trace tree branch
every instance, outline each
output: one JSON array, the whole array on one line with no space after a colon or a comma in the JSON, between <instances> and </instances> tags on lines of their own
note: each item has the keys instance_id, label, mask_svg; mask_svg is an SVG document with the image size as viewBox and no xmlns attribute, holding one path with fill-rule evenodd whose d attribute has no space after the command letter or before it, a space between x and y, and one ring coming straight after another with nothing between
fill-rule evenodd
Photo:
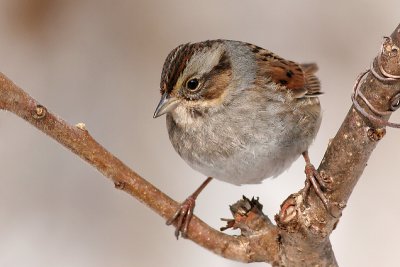
<instances>
[{"instance_id":1,"label":"tree branch","mask_svg":"<svg viewBox=\"0 0 400 267\"><path fill-rule=\"evenodd\" d=\"M331 202L336 204L339 214L346 205L348 200L366 165L368 160L378 141L382 139L386 131L383 124L389 119L391 112L386 112L382 118L377 118L359 97L356 103L360 103L361 107L370 114L371 119L367 119L358 112L353 105L350 109L342 125L336 135L331 141L323 158L318 170L326 182L327 189L326 195ZM282 236L282 261L285 266L299 266L299 257L308 253L307 265L332 266L337 266L328 236L335 228L340 218L332 217L326 210L316 194L312 191L308 200L309 206L305 206L300 192L289 198L286 203L293 205L292 220L282 222L282 218L277 218L278 225L285 230L280 232ZM398 105L398 96L400 92L400 84L398 79L387 79L384 84L370 71L360 86L360 90L368 101L375 109L383 111L390 111L393 103ZM391 35L391 42L384 42L382 52L374 61L373 68L380 68L396 75L400 75L400 54L398 49L400 41L400 24ZM297 250L300 246L302 251Z\"/></svg>"},{"instance_id":2,"label":"tree branch","mask_svg":"<svg viewBox=\"0 0 400 267\"><path fill-rule=\"evenodd\" d=\"M364 117L352 106L340 129L330 144L318 169L327 186L326 196L335 205L337 217L331 216L315 193L311 191L306 202L303 198L303 189L287 198L281 206L281 213L275 217L277 227L262 212L262 206L257 201L245 199L232 206L233 219L227 223L229 227L240 228L243 233L239 236L230 236L213 229L196 217L191 220L187 238L213 252L229 259L246 262L262 261L270 263L274 266L338 266L329 239L330 234L334 229L349 198L368 161L370 155L380 139L384 136L385 128L379 120L388 120L390 113L375 121L376 115L367 107L363 101L357 98L360 104L370 115L369 119ZM177 203L133 171L94 140L85 128L84 124L70 125L49 111L12 82L0 72L0 109L10 111L27 121L89 163L104 175L112 180L116 188L123 190L141 201L165 219L169 219L178 207ZM378 110L392 110L400 91L400 84L397 79L384 83L374 75L369 73L359 88L367 100ZM389 73L395 76L400 74L400 55L399 50L400 24L391 37L391 41L384 44L384 48L375 63L376 72L385 76Z\"/></svg>"},{"instance_id":3,"label":"tree branch","mask_svg":"<svg viewBox=\"0 0 400 267\"><path fill-rule=\"evenodd\" d=\"M82 123L75 126L70 125L60 118L49 111L21 89L13 83L4 75L0 72L0 108L14 113L28 122L67 148L90 164L103 174L114 182L116 188L123 190L136 198L148 206L162 217L166 219L170 218L174 213L178 207L178 203L173 200L128 167L121 161L109 152L93 139ZM236 237L227 235L215 230L196 217L194 216L191 222L188 234L188 238L207 249L212 251L217 254L229 259L247 262L262 258L272 262L276 261L277 249L277 245L271 236L269 240L273 240L273 244L267 244L267 250L255 250L250 247L250 239L243 237ZM267 237L263 236L261 239L268 241Z\"/></svg>"}]
</instances>

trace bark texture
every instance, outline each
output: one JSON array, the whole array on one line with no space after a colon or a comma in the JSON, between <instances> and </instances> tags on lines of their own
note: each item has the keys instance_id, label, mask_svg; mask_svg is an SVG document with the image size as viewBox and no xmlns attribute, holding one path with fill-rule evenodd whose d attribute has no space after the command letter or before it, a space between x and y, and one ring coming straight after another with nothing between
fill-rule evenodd
<instances>
[{"instance_id":1,"label":"bark texture","mask_svg":"<svg viewBox=\"0 0 400 267\"><path fill-rule=\"evenodd\" d=\"M318 170L325 184L325 195L334 206L329 212L312 189L308 195L302 190L289 196L281 205L281 212L275 216L276 226L262 211L262 205L255 199L244 198L230 207L234 218L227 222L227 227L241 228L241 236L231 236L211 228L197 217L193 217L188 232L188 239L223 257L244 262L267 262L274 266L338 266L331 245L329 237L337 224L352 192L363 171L374 148L384 136L386 123L391 113L399 107L400 91L400 55L399 51L400 41L400 24L390 37L385 39L382 49L372 65L373 71L368 72L358 85L364 99L356 96L356 105L351 107L341 127L330 143ZM178 207L177 203L132 170L98 143L94 139L85 128L84 124L70 125L40 104L0 72L0 109L9 111L24 119L86 161L107 177L111 179L117 188L130 194L148 206L165 219L169 219Z\"/></svg>"}]
</instances>

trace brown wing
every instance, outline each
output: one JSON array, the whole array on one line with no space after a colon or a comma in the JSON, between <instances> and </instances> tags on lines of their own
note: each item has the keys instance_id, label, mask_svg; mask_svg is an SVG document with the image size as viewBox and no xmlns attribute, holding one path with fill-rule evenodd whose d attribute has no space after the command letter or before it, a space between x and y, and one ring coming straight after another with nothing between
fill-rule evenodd
<instances>
[{"instance_id":1,"label":"brown wing","mask_svg":"<svg viewBox=\"0 0 400 267\"><path fill-rule=\"evenodd\" d=\"M254 45L250 45L251 49L256 55L257 61L260 67L261 75L268 75L274 83L279 84L292 91L297 98L317 96L317 95L321 94L320 89L320 83L318 79L314 74L318 69L317 65L313 63L307 64L298 64L292 61L289 61L282 58L269 51Z\"/></svg>"}]
</instances>

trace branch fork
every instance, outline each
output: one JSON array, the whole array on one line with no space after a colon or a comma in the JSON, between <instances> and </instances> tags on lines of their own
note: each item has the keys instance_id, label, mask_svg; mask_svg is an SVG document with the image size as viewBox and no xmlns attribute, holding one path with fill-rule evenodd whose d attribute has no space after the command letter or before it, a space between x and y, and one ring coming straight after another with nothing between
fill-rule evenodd
<instances>
[{"instance_id":1,"label":"branch fork","mask_svg":"<svg viewBox=\"0 0 400 267\"><path fill-rule=\"evenodd\" d=\"M317 170L326 186L325 196L332 203L337 203L338 216L332 216L315 192L311 189L307 197L307 206L304 200L304 189L291 195L282 203L280 211L275 217L276 225L262 212L262 206L257 199L244 198L230 207L234 218L227 220L227 226L221 229L234 228L241 229L241 236L231 236L213 229L194 215L188 228L187 238L201 246L223 257L242 262L267 262L274 266L338 266L329 239L330 234L335 228L351 194L365 167L369 157L379 141L383 138L386 132L385 126L400 128L399 124L388 122L390 115L400 107L400 24L390 37L385 38L381 51L369 69L357 79L352 97L353 104L336 135L329 143L327 150ZM48 110L0 73L0 109L9 111L24 119L83 159L112 181L117 189L123 190L145 204L165 219L169 220L180 205L132 170L93 139L83 123L72 126Z\"/></svg>"}]
</instances>

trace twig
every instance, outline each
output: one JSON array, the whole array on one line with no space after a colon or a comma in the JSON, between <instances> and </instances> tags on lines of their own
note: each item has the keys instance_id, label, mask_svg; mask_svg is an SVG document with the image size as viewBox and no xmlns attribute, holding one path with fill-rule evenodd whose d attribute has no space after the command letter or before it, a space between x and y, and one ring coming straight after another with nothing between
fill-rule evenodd
<instances>
[{"instance_id":1,"label":"twig","mask_svg":"<svg viewBox=\"0 0 400 267\"><path fill-rule=\"evenodd\" d=\"M217 254L230 259L245 262L264 261L276 266L338 266L328 237L340 219L331 216L315 193L311 191L305 205L303 189L285 199L281 207L281 212L276 216L277 226L274 226L261 210L262 206L258 202L242 201L233 210L234 220L228 220L228 227L240 228L243 234L239 236L229 236L213 229L196 217L191 220L187 238ZM354 97L357 110L352 106L336 136L330 143L318 170L327 187L325 194L328 200L336 204L337 213L341 214L378 141L384 136L386 123L382 124L382 121L387 121L390 115L399 105L400 85L397 78L400 74L400 55L399 50L400 24L391 36L391 44L386 42L376 61L378 70L373 69L360 84L359 93ZM83 123L71 126L40 104L0 73L0 109L11 111L54 139L90 164L114 182L116 188L123 190L141 201L165 219L169 219L178 207L177 203L141 177L94 140L86 129Z\"/></svg>"},{"instance_id":2,"label":"twig","mask_svg":"<svg viewBox=\"0 0 400 267\"><path fill-rule=\"evenodd\" d=\"M13 83L4 75L0 73L0 108L14 113L30 123L40 130L45 133L83 159L93 166L105 176L111 179L114 183L116 188L123 190L136 198L148 206L162 217L166 219L170 218L174 213L178 207L178 203L173 200L128 167L94 140L82 123L72 126L60 118L49 111L21 89ZM258 250L253 249L249 244L251 243L249 239L245 237L235 237L224 234L210 227L198 218L194 216L191 222L188 234L189 239L223 257L239 261L250 262L260 258L272 262L277 260L277 243L273 235L271 238L265 237L260 237L266 245L268 249Z\"/></svg>"}]
</instances>

